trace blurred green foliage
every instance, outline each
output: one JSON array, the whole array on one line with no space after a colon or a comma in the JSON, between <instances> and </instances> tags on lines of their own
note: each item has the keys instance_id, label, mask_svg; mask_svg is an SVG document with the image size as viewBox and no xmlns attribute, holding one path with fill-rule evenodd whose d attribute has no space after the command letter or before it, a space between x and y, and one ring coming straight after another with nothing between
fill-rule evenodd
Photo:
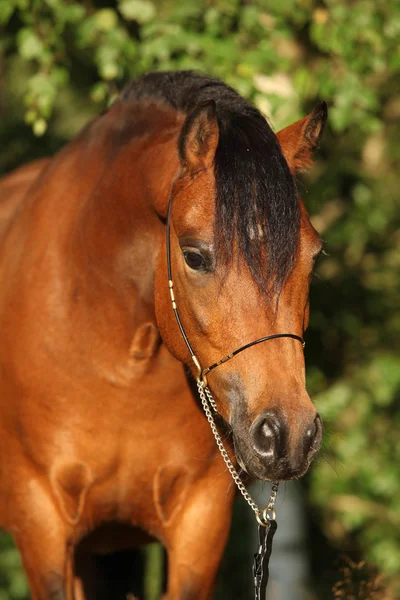
<instances>
[{"instance_id":1,"label":"blurred green foliage","mask_svg":"<svg viewBox=\"0 0 400 600\"><path fill-rule=\"evenodd\" d=\"M386 576L388 589L398 589L400 568L400 474L399 465L400 333L400 217L398 187L400 160L400 52L400 3L396 0L218 0L185 1L177 0L83 0L0 0L0 114L0 169L4 172L31 158L51 153L73 136L89 117L108 105L126 80L149 70L198 69L222 78L251 100L270 118L277 129L305 115L319 98L329 102L329 126L312 172L299 181L299 189L329 254L320 261L312 288L311 324L307 335L308 387L326 423L325 460L320 459L307 478L307 491L317 524L333 547L351 552L355 548ZM0 590L0 598L22 599L26 592L13 549L0 537Z\"/></svg>"},{"instance_id":2,"label":"blurred green foliage","mask_svg":"<svg viewBox=\"0 0 400 600\"><path fill-rule=\"evenodd\" d=\"M28 586L21 567L21 563L19 555L11 543L8 537L0 535L0 600L22 600L26 598L28 594Z\"/></svg>"}]
</instances>

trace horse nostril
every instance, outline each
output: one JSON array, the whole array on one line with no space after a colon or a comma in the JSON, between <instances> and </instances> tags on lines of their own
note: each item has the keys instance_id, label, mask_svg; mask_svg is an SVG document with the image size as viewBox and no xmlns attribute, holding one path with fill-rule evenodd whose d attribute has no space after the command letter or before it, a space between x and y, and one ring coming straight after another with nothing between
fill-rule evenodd
<instances>
[{"instance_id":1,"label":"horse nostril","mask_svg":"<svg viewBox=\"0 0 400 600\"><path fill-rule=\"evenodd\" d=\"M306 431L305 435L306 441L309 440L311 444L316 434L317 430L317 426L315 422L314 420L314 422Z\"/></svg>"},{"instance_id":2,"label":"horse nostril","mask_svg":"<svg viewBox=\"0 0 400 600\"><path fill-rule=\"evenodd\" d=\"M323 429L322 422L320 416L317 414L312 424L308 428L305 433L304 442L304 449L306 454L314 454L318 451L322 441L322 437Z\"/></svg>"},{"instance_id":3,"label":"horse nostril","mask_svg":"<svg viewBox=\"0 0 400 600\"><path fill-rule=\"evenodd\" d=\"M267 417L263 416L253 425L253 443L255 451L261 456L266 458L275 459L277 458L280 451L280 441L281 437L279 424L273 415L268 415Z\"/></svg>"}]
</instances>

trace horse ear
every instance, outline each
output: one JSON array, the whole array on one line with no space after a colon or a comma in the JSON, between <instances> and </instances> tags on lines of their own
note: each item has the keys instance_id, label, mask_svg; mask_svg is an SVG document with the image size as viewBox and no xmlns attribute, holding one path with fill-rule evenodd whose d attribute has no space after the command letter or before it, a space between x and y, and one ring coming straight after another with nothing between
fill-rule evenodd
<instances>
[{"instance_id":1,"label":"horse ear","mask_svg":"<svg viewBox=\"0 0 400 600\"><path fill-rule=\"evenodd\" d=\"M277 133L278 140L291 172L293 175L300 170L306 170L310 168L312 164L312 153L318 146L327 118L328 111L326 103L322 101L318 103L311 113L306 117L283 129Z\"/></svg>"},{"instance_id":2,"label":"horse ear","mask_svg":"<svg viewBox=\"0 0 400 600\"><path fill-rule=\"evenodd\" d=\"M192 175L200 170L208 168L212 163L214 159L219 139L219 129L216 114L216 105L213 99L204 103L198 104L188 116L182 128L179 140L179 153L182 164Z\"/></svg>"}]
</instances>

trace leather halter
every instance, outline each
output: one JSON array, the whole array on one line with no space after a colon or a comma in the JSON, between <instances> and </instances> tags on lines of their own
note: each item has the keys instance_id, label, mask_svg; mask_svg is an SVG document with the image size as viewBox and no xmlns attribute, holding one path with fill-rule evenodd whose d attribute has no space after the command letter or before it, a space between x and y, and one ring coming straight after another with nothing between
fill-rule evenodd
<instances>
[{"instance_id":1,"label":"leather halter","mask_svg":"<svg viewBox=\"0 0 400 600\"><path fill-rule=\"evenodd\" d=\"M172 205L172 193L169 200L166 227L166 252L170 295L173 309L180 331L188 349L192 359L198 371L197 377L197 381L207 387L207 374L212 370L229 360L241 352L257 344L274 339L287 337L301 342L304 349L305 343L303 338L297 335L290 333L286 333L274 334L262 337L255 340L240 347L205 369L202 368L194 352L186 334L179 315L173 289L172 269L171 262L170 233L170 229Z\"/></svg>"}]
</instances>

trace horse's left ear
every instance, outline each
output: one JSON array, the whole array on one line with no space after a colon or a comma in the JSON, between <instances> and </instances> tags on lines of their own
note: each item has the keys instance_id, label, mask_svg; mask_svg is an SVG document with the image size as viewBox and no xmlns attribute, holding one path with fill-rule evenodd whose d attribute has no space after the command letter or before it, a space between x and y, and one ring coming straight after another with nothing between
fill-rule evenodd
<instances>
[{"instance_id":1,"label":"horse's left ear","mask_svg":"<svg viewBox=\"0 0 400 600\"><path fill-rule=\"evenodd\" d=\"M216 104L213 99L207 102L198 104L187 117L181 131L179 141L179 154L182 165L192 175L197 172L210 166L213 162L218 144L219 138L219 128L216 115Z\"/></svg>"},{"instance_id":2,"label":"horse's left ear","mask_svg":"<svg viewBox=\"0 0 400 600\"><path fill-rule=\"evenodd\" d=\"M318 103L311 113L306 117L281 130L276 134L289 167L293 175L298 171L310 169L312 162L312 153L318 146L327 118L328 111L326 103L322 101Z\"/></svg>"}]
</instances>

